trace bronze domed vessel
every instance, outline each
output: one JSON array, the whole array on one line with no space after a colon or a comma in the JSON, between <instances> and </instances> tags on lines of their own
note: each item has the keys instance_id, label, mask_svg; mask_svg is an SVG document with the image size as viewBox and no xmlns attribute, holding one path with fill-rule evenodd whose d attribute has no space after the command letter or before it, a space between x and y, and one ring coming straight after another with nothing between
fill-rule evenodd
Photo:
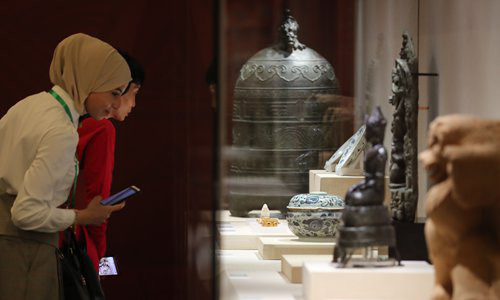
<instances>
[{"instance_id":1,"label":"bronze domed vessel","mask_svg":"<svg viewBox=\"0 0 500 300\"><path fill-rule=\"evenodd\" d=\"M286 207L292 195L308 192L308 170L322 168L325 159L320 158L322 153L327 152L331 154L342 143L341 132L336 124L344 120L331 115L336 102L334 97L322 97L318 95L336 95L339 91L339 85L332 67L328 61L315 51L300 43L297 36L299 26L287 9L280 27L280 38L277 44L259 51L243 65L234 89L234 98L232 120L232 160L230 166L231 183L228 190L231 215L244 216L250 211L259 209L266 203L270 209L286 211Z\"/></svg>"}]
</instances>

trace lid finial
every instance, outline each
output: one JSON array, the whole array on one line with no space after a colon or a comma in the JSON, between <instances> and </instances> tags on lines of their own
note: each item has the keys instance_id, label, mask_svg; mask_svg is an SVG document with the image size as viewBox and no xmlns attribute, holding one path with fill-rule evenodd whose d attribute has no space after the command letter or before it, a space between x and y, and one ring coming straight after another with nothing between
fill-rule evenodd
<instances>
[{"instance_id":1,"label":"lid finial","mask_svg":"<svg viewBox=\"0 0 500 300\"><path fill-rule=\"evenodd\" d=\"M290 9L286 9L284 14L282 23L280 27L280 36L279 40L281 50L283 50L291 53L295 50L302 50L306 48L306 46L298 41L298 35L297 33L299 29L299 25L295 19L290 13Z\"/></svg>"}]
</instances>

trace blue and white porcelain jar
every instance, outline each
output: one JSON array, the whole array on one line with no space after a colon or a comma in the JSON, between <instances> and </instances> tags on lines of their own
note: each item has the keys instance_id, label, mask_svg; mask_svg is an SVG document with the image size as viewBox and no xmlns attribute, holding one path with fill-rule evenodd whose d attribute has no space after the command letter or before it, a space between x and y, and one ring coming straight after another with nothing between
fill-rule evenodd
<instances>
[{"instance_id":1,"label":"blue and white porcelain jar","mask_svg":"<svg viewBox=\"0 0 500 300\"><path fill-rule=\"evenodd\" d=\"M313 192L306 194L299 194L292 197L287 208L288 209L287 218L288 225L291 231L296 235L303 238L311 237L334 238L337 233L337 226L341 223L342 211L344 207L344 200L338 196L332 195L325 192Z\"/></svg>"}]
</instances>

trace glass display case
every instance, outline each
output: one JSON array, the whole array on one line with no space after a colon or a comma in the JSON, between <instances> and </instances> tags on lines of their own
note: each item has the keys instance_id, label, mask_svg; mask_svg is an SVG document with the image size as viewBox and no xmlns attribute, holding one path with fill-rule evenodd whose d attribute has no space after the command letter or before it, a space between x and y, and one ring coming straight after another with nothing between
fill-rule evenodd
<instances>
[{"instance_id":1,"label":"glass display case","mask_svg":"<svg viewBox=\"0 0 500 300\"><path fill-rule=\"evenodd\" d=\"M286 212L286 205L294 194L308 191L308 170L322 168L326 160L352 134L353 80L352 76L353 66L353 29L344 23L347 18L344 14L337 23L328 22L326 11L331 15L340 10L337 3L329 4L321 3L305 5L300 2L277 1L259 4L242 1L228 1L221 7L223 22L221 29L221 97L221 182L221 208L228 208L233 216L243 216L267 203L270 209ZM304 45L305 49L285 49L288 37L283 31L286 21L296 27L289 35L295 35L297 45ZM285 7L290 8L292 18L287 20L285 16ZM304 13L305 9L310 9L318 14ZM352 6L344 4L345 8L352 10ZM339 31L340 23L345 29Z\"/></svg>"},{"instance_id":2,"label":"glass display case","mask_svg":"<svg viewBox=\"0 0 500 300\"><path fill-rule=\"evenodd\" d=\"M496 99L500 93L492 80L499 71L494 67L498 57L490 51L500 49L500 41L491 37L497 21L492 15L500 10L500 5L491 1L472 3L465 1L444 1L437 3L430 0L378 1L276 1L259 2L239 1L220 1L219 11L218 96L218 209L216 214L218 238L218 271L220 275L220 297L225 299L280 297L315 299L327 296L315 292L322 289L309 281L302 286L302 275L331 263L337 235L335 227L332 235L322 239L313 234L299 237L293 233L323 230L323 226L340 206L324 207L321 192L344 198L348 189L364 179L362 172L356 175L336 174L330 166L325 171L324 164L337 150L354 149L364 151L366 146L356 132L364 133L365 116L378 107L388 123L382 145L389 155L386 171L384 205L390 210L396 187L389 177L395 153L394 138L406 146L410 139L398 133L402 127L410 128L409 124L393 119L401 117L393 103L402 80L398 74L404 73L414 80L413 106L412 151L401 150L400 156L412 163L410 176L399 181L400 187L412 180L414 206L407 220L399 221L394 210L389 212L395 227L395 241L403 259L422 260L421 264L408 264L403 275L393 275L404 281L403 285L423 284L420 291L407 289L406 293L431 294L434 268L424 261L427 257L423 231L426 215L424 207L427 192L431 184L416 155L427 147L429 123L437 116L452 113L469 113L482 117L498 118ZM376 247L361 255L376 259L395 255L385 247ZM406 70L402 64L408 40L412 40L415 62ZM364 289L380 291L381 298L388 296L382 290L392 288L382 282ZM335 285L346 297L363 294ZM287 226L298 208L300 212L300 222L291 224L293 232ZM323 216L314 220L312 211L323 211ZM263 218L273 225L264 228L261 223ZM419 279L414 276L419 270L426 274ZM357 143L351 147L343 146L346 141ZM343 281L344 277L335 273L334 279ZM246 290L252 286L259 291L252 293ZM396 291L400 297L405 298L405 291ZM372 275L359 272L359 278ZM304 271L306 260L312 261Z\"/></svg>"}]
</instances>

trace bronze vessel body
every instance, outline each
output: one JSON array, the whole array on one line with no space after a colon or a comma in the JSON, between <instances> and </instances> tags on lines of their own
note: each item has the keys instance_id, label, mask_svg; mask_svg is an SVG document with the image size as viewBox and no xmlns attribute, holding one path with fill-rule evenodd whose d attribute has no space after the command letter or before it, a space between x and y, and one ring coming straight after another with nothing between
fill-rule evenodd
<instances>
[{"instance_id":1,"label":"bronze vessel body","mask_svg":"<svg viewBox=\"0 0 500 300\"><path fill-rule=\"evenodd\" d=\"M321 55L297 41L298 24L287 12L280 28L280 41L274 46L261 50L248 60L243 66L235 86L232 121L233 130L232 160L230 166L231 183L228 190L230 213L236 216L246 216L250 210L258 210L266 203L270 209L286 212L286 207L292 195L308 192L308 170L321 168L325 160L319 157L322 152L332 153L342 142L340 132L336 132L335 124L342 121L331 117L331 112L335 102L334 98L322 98L317 95L338 95L339 87L333 68Z\"/></svg>"}]
</instances>

